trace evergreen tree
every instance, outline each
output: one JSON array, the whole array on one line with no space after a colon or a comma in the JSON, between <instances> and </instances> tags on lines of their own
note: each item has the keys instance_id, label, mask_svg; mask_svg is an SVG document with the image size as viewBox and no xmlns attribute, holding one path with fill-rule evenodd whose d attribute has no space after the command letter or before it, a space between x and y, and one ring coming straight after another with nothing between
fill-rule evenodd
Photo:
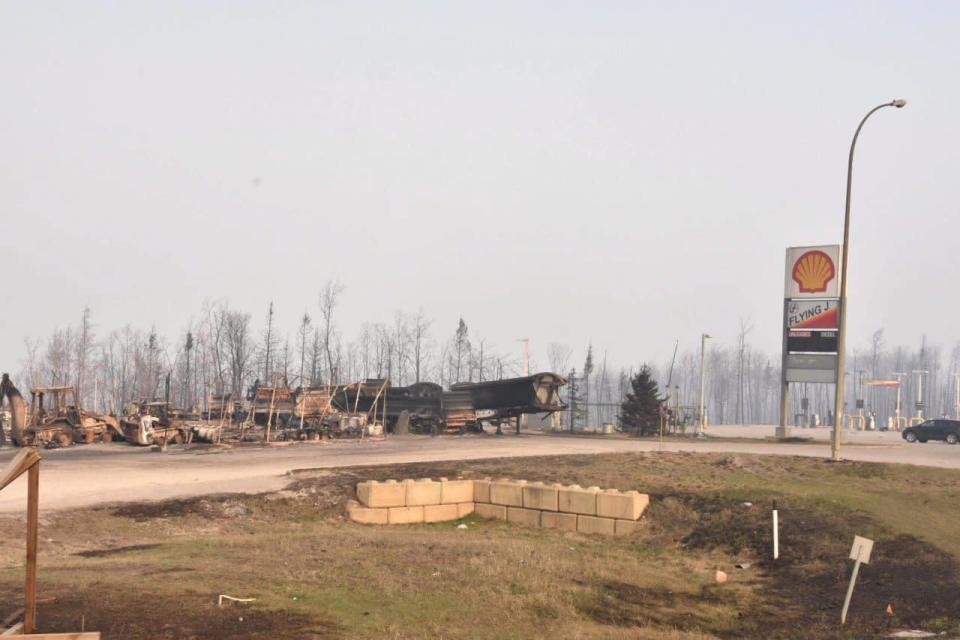
<instances>
[{"instance_id":1,"label":"evergreen tree","mask_svg":"<svg viewBox=\"0 0 960 640\"><path fill-rule=\"evenodd\" d=\"M659 395L658 385L653 378L649 367L645 364L630 380L631 390L626 393L626 397L621 406L621 428L625 431L631 431L641 436L650 435L658 432L660 427L660 410L662 399Z\"/></svg>"}]
</instances>

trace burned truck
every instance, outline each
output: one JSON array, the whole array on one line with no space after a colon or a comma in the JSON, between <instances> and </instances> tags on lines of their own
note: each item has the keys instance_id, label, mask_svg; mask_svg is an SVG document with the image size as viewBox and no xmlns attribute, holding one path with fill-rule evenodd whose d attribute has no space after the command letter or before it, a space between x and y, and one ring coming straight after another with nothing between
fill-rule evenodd
<instances>
[{"instance_id":1,"label":"burned truck","mask_svg":"<svg viewBox=\"0 0 960 640\"><path fill-rule=\"evenodd\" d=\"M186 424L175 418L168 402L162 401L141 401L129 405L123 417L120 422L125 439L131 444L142 446L150 446L156 444L181 444L191 439L192 429Z\"/></svg>"}]
</instances>

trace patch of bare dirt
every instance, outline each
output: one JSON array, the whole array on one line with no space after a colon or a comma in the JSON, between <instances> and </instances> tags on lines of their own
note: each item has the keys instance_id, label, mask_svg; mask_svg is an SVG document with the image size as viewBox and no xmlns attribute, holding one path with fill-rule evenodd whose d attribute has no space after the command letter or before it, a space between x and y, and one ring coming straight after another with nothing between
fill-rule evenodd
<instances>
[{"instance_id":1,"label":"patch of bare dirt","mask_svg":"<svg viewBox=\"0 0 960 640\"><path fill-rule=\"evenodd\" d=\"M288 612L263 610L254 605L234 604L217 607L215 594L184 593L181 599L162 598L148 593L122 593L107 591L102 586L74 594L58 594L57 602L40 608L40 630L47 633L76 631L82 628L101 631L104 640L135 638L190 640L252 640L267 639L312 640L343 638L342 632L334 622L315 619L304 615Z\"/></svg>"}]
</instances>

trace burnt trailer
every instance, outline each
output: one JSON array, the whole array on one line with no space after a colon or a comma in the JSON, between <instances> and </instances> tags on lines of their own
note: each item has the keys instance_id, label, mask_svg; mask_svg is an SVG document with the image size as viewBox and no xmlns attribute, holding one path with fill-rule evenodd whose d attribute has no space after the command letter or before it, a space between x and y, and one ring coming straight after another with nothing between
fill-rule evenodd
<instances>
[{"instance_id":1,"label":"burnt trailer","mask_svg":"<svg viewBox=\"0 0 960 640\"><path fill-rule=\"evenodd\" d=\"M567 409L559 394L560 388L566 384L566 378L547 371L523 377L490 381L465 383L457 383L451 386L451 391L469 392L479 420L496 421L519 417L523 414L549 414Z\"/></svg>"},{"instance_id":2,"label":"burnt trailer","mask_svg":"<svg viewBox=\"0 0 960 640\"><path fill-rule=\"evenodd\" d=\"M270 387L255 385L248 394L248 400L250 404L250 412L249 419L258 426L266 426L268 422L272 425L285 427L289 422L294 410L294 402L292 390L286 387Z\"/></svg>"},{"instance_id":3,"label":"burnt trailer","mask_svg":"<svg viewBox=\"0 0 960 640\"><path fill-rule=\"evenodd\" d=\"M434 383L423 382L401 387L391 386L388 381L381 379L369 379L364 381L351 384L340 387L332 398L332 404L340 411L346 413L366 413L380 419L386 418L386 427L389 432L396 431L398 424L408 424L410 432L419 433L429 433L436 430L441 425L443 416L441 406L442 387Z\"/></svg>"},{"instance_id":4,"label":"burnt trailer","mask_svg":"<svg viewBox=\"0 0 960 640\"><path fill-rule=\"evenodd\" d=\"M236 409L236 403L232 393L226 393L224 394L211 394L207 400L207 410L201 413L201 418L209 420L217 420L230 422L234 420Z\"/></svg>"},{"instance_id":5,"label":"burnt trailer","mask_svg":"<svg viewBox=\"0 0 960 640\"><path fill-rule=\"evenodd\" d=\"M317 439L332 432L335 425L339 424L340 412L332 403L332 398L339 387L334 385L321 385L312 387L299 387L293 390L291 397L293 405L291 417L285 428L281 428L280 437L287 439Z\"/></svg>"}]
</instances>

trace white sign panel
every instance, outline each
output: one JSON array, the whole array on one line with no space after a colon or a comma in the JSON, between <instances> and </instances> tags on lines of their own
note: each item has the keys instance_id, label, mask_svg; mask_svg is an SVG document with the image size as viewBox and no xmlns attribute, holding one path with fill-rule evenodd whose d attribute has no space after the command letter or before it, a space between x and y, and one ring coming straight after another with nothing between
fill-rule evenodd
<instances>
[{"instance_id":1,"label":"white sign panel","mask_svg":"<svg viewBox=\"0 0 960 640\"><path fill-rule=\"evenodd\" d=\"M787 328L791 330L799 329L836 330L839 325L838 309L839 305L837 299L825 299L823 300L791 300L787 307Z\"/></svg>"},{"instance_id":2,"label":"white sign panel","mask_svg":"<svg viewBox=\"0 0 960 640\"><path fill-rule=\"evenodd\" d=\"M868 565L873 545L873 540L859 536L855 536L850 555L851 560L857 560Z\"/></svg>"},{"instance_id":3,"label":"white sign panel","mask_svg":"<svg viewBox=\"0 0 960 640\"><path fill-rule=\"evenodd\" d=\"M838 298L840 286L840 244L808 247L790 247L786 251L785 298L789 299L812 298Z\"/></svg>"}]
</instances>

